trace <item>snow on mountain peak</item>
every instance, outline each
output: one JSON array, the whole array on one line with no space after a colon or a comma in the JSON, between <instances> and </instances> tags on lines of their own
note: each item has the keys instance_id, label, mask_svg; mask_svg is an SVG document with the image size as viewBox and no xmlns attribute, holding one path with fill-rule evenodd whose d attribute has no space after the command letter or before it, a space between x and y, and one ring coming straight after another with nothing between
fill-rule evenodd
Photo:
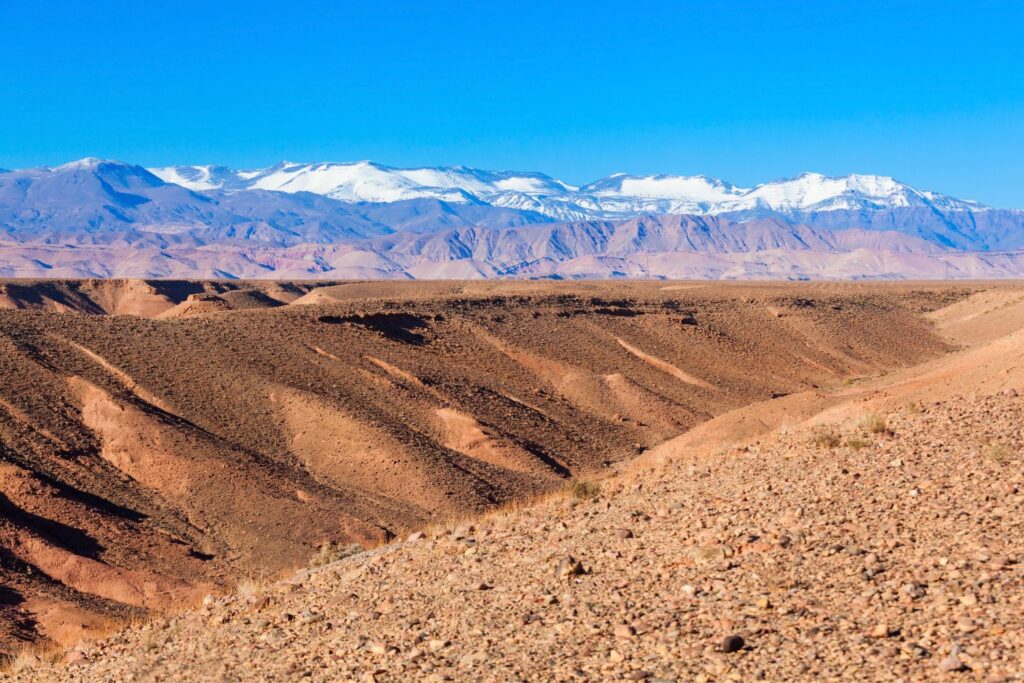
<instances>
[{"instance_id":1,"label":"snow on mountain peak","mask_svg":"<svg viewBox=\"0 0 1024 683\"><path fill-rule=\"evenodd\" d=\"M80 169L93 169L104 163L121 163L119 162L109 162L103 159L95 157L87 157L57 166L52 170L59 171L64 171Z\"/></svg>"},{"instance_id":2,"label":"snow on mountain peak","mask_svg":"<svg viewBox=\"0 0 1024 683\"><path fill-rule=\"evenodd\" d=\"M920 207L935 205L944 208L981 208L977 203L963 202L940 194L922 192L889 176L858 174L837 177L807 172L793 178L775 181L757 186L742 197L735 210L748 210L756 208L766 208L778 211L870 210L874 209Z\"/></svg>"},{"instance_id":3,"label":"snow on mountain peak","mask_svg":"<svg viewBox=\"0 0 1024 683\"><path fill-rule=\"evenodd\" d=\"M722 202L740 195L746 191L723 181L702 176L672 176L668 175L636 176L624 174L617 174L583 187L582 192L599 196L621 196L698 201L703 202Z\"/></svg>"},{"instance_id":4,"label":"snow on mountain peak","mask_svg":"<svg viewBox=\"0 0 1024 683\"><path fill-rule=\"evenodd\" d=\"M465 166L403 168L389 167L367 160L351 162L282 162L261 170L235 171L219 166L183 166L152 169L153 173L165 181L199 191L259 189L282 192L310 192L345 201L383 203L426 198L455 203L479 203L538 212L560 220L631 217L642 214L688 213L703 214L761 211L785 212L877 209L933 206L944 209L984 209L977 202L964 202L941 194L919 191L888 176L856 174L835 177L809 172L746 189L708 176L644 175L617 173L579 188L539 172L485 171Z\"/></svg>"}]
</instances>

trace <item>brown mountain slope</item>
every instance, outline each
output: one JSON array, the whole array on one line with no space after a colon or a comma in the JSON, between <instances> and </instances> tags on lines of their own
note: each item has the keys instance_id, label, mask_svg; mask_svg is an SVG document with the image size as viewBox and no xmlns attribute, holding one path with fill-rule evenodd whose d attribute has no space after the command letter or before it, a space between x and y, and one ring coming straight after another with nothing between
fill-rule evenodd
<instances>
[{"instance_id":1,"label":"brown mountain slope","mask_svg":"<svg viewBox=\"0 0 1024 683\"><path fill-rule=\"evenodd\" d=\"M937 332L967 345L910 368L744 406L664 444L625 472L521 508L430 530L382 548L295 574L290 580L207 601L199 610L125 631L101 643L81 646L55 667L27 656L19 659L12 678L25 681L218 680L646 680L679 681L760 680L1019 680L1024 673L1024 557L1022 549L1024 382L1024 304L1019 289L986 290L932 314Z\"/></svg>"},{"instance_id":2,"label":"brown mountain slope","mask_svg":"<svg viewBox=\"0 0 1024 683\"><path fill-rule=\"evenodd\" d=\"M34 639L70 643L114 620L183 604L249 576L267 576L304 564L322 543L374 545L430 522L475 512L560 487L566 478L599 471L722 413L775 396L834 385L844 377L877 373L920 361L949 349L922 314L968 294L945 286L803 285L695 286L686 284L352 283L330 286L298 299L309 285L255 287L225 283L40 283L7 283L7 295L25 307L0 311L0 567L5 588L0 603L0 649L10 653ZM190 295L221 298L228 307L165 316ZM152 317L102 314L132 310ZM247 305L271 299L283 305Z\"/></svg>"}]
</instances>

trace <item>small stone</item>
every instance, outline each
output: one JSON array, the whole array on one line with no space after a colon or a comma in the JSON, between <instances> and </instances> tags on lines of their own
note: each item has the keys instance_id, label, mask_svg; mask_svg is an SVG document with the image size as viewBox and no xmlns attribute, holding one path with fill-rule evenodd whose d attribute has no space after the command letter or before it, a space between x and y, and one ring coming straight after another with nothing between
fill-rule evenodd
<instances>
[{"instance_id":1,"label":"small stone","mask_svg":"<svg viewBox=\"0 0 1024 683\"><path fill-rule=\"evenodd\" d=\"M324 621L324 615L306 610L300 614L300 623L308 625Z\"/></svg>"},{"instance_id":2,"label":"small stone","mask_svg":"<svg viewBox=\"0 0 1024 683\"><path fill-rule=\"evenodd\" d=\"M890 636L892 632L889 626L883 623L880 623L872 628L868 635L873 638L886 638Z\"/></svg>"},{"instance_id":3,"label":"small stone","mask_svg":"<svg viewBox=\"0 0 1024 683\"><path fill-rule=\"evenodd\" d=\"M616 535L619 539L629 539L634 537L633 533L630 529L626 528L622 528L617 530Z\"/></svg>"},{"instance_id":4,"label":"small stone","mask_svg":"<svg viewBox=\"0 0 1024 683\"><path fill-rule=\"evenodd\" d=\"M971 633L977 630L978 626L972 619L964 619L958 620L957 625L958 630L963 633Z\"/></svg>"},{"instance_id":5,"label":"small stone","mask_svg":"<svg viewBox=\"0 0 1024 683\"><path fill-rule=\"evenodd\" d=\"M960 597L960 603L965 606L969 607L977 605L978 601L977 597L972 593L968 593Z\"/></svg>"},{"instance_id":6,"label":"small stone","mask_svg":"<svg viewBox=\"0 0 1024 683\"><path fill-rule=\"evenodd\" d=\"M765 597L759 598L756 604L758 608L763 610L771 608L771 603L769 599Z\"/></svg>"},{"instance_id":7,"label":"small stone","mask_svg":"<svg viewBox=\"0 0 1024 683\"><path fill-rule=\"evenodd\" d=\"M616 638L625 640L632 639L636 633L634 628L626 624L620 624L614 628L614 634Z\"/></svg>"},{"instance_id":8,"label":"small stone","mask_svg":"<svg viewBox=\"0 0 1024 683\"><path fill-rule=\"evenodd\" d=\"M721 651L725 653L733 653L742 649L745 645L745 641L742 636L733 634L725 637L722 641L720 647Z\"/></svg>"},{"instance_id":9,"label":"small stone","mask_svg":"<svg viewBox=\"0 0 1024 683\"><path fill-rule=\"evenodd\" d=\"M621 663L625 659L624 655L616 650L611 650L609 653L609 660L614 663Z\"/></svg>"},{"instance_id":10,"label":"small stone","mask_svg":"<svg viewBox=\"0 0 1024 683\"><path fill-rule=\"evenodd\" d=\"M923 587L913 582L905 583L901 589L904 594L913 599L918 599L924 596L926 592Z\"/></svg>"},{"instance_id":11,"label":"small stone","mask_svg":"<svg viewBox=\"0 0 1024 683\"><path fill-rule=\"evenodd\" d=\"M460 666L467 667L472 667L476 665L481 664L486 661L488 657L486 651L482 650L477 650L477 651L463 655L459 661Z\"/></svg>"},{"instance_id":12,"label":"small stone","mask_svg":"<svg viewBox=\"0 0 1024 683\"><path fill-rule=\"evenodd\" d=\"M387 646L383 642L377 641L372 641L367 644L367 648L371 653L379 655L384 655L387 651Z\"/></svg>"},{"instance_id":13,"label":"small stone","mask_svg":"<svg viewBox=\"0 0 1024 683\"><path fill-rule=\"evenodd\" d=\"M570 556L567 556L560 559L556 566L555 573L556 577L562 580L567 580L573 577L585 574L585 570L581 562Z\"/></svg>"},{"instance_id":14,"label":"small stone","mask_svg":"<svg viewBox=\"0 0 1024 683\"><path fill-rule=\"evenodd\" d=\"M428 642L428 649L432 652L436 652L447 647L451 644L448 640L437 639L433 639Z\"/></svg>"},{"instance_id":15,"label":"small stone","mask_svg":"<svg viewBox=\"0 0 1024 683\"><path fill-rule=\"evenodd\" d=\"M422 539L425 537L425 533L421 531L417 531L409 535L406 542L412 543Z\"/></svg>"},{"instance_id":16,"label":"small stone","mask_svg":"<svg viewBox=\"0 0 1024 683\"><path fill-rule=\"evenodd\" d=\"M640 670L636 670L627 674L625 678L628 680L638 681L641 680L645 680L651 677L651 673L646 671Z\"/></svg>"},{"instance_id":17,"label":"small stone","mask_svg":"<svg viewBox=\"0 0 1024 683\"><path fill-rule=\"evenodd\" d=\"M689 549L689 554L696 564L701 565L722 561L731 555L731 550L728 546L722 545L704 545L702 546L694 546Z\"/></svg>"},{"instance_id":18,"label":"small stone","mask_svg":"<svg viewBox=\"0 0 1024 683\"><path fill-rule=\"evenodd\" d=\"M941 671L946 672L957 672L964 671L968 668L966 666L959 657L958 653L955 651L940 661L938 666Z\"/></svg>"}]
</instances>

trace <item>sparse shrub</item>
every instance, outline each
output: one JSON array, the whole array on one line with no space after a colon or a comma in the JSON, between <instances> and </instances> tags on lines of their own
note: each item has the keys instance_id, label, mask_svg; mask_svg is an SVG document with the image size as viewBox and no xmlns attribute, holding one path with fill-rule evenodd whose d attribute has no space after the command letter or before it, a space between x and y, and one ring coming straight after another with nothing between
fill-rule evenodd
<instances>
[{"instance_id":1,"label":"sparse shrub","mask_svg":"<svg viewBox=\"0 0 1024 683\"><path fill-rule=\"evenodd\" d=\"M924 409L920 402L916 401L912 401L906 404L906 411L910 414L920 414L924 412Z\"/></svg>"},{"instance_id":2,"label":"sparse shrub","mask_svg":"<svg viewBox=\"0 0 1024 683\"><path fill-rule=\"evenodd\" d=\"M811 443L820 448L837 448L841 443L841 436L837 430L832 425L819 425L812 430Z\"/></svg>"},{"instance_id":3,"label":"sparse shrub","mask_svg":"<svg viewBox=\"0 0 1024 683\"><path fill-rule=\"evenodd\" d=\"M571 496L577 499L584 500L596 499L600 494L600 487L597 483L576 479L572 479L566 484L566 489Z\"/></svg>"},{"instance_id":4,"label":"sparse shrub","mask_svg":"<svg viewBox=\"0 0 1024 683\"><path fill-rule=\"evenodd\" d=\"M19 652L10 660L9 669L10 673L22 673L30 671L38 665L41 660L35 653L27 649Z\"/></svg>"},{"instance_id":5,"label":"sparse shrub","mask_svg":"<svg viewBox=\"0 0 1024 683\"><path fill-rule=\"evenodd\" d=\"M159 650L162 644L161 634L151 629L142 634L140 641L140 645L143 650L149 652Z\"/></svg>"},{"instance_id":6,"label":"sparse shrub","mask_svg":"<svg viewBox=\"0 0 1024 683\"><path fill-rule=\"evenodd\" d=\"M310 559L309 565L312 567L320 567L358 554L363 552L363 548L357 544L350 544L346 545L330 542L326 542L320 545L318 552Z\"/></svg>"},{"instance_id":7,"label":"sparse shrub","mask_svg":"<svg viewBox=\"0 0 1024 683\"><path fill-rule=\"evenodd\" d=\"M885 416L876 413L872 413L866 417L862 425L864 430L869 434L880 435L887 435L891 436L893 432L887 423Z\"/></svg>"},{"instance_id":8,"label":"sparse shrub","mask_svg":"<svg viewBox=\"0 0 1024 683\"><path fill-rule=\"evenodd\" d=\"M847 439L846 444L847 447L853 450L858 451L871 445L869 441L858 437L851 437Z\"/></svg>"},{"instance_id":9,"label":"sparse shrub","mask_svg":"<svg viewBox=\"0 0 1024 683\"><path fill-rule=\"evenodd\" d=\"M9 673L26 673L47 664L52 665L59 663L63 657L63 648L54 645L46 646L37 644L30 645L18 652L13 656L4 657L5 670Z\"/></svg>"},{"instance_id":10,"label":"sparse shrub","mask_svg":"<svg viewBox=\"0 0 1024 683\"><path fill-rule=\"evenodd\" d=\"M236 586L236 594L243 598L252 598L257 596L265 590L265 584L253 578L244 578Z\"/></svg>"},{"instance_id":11,"label":"sparse shrub","mask_svg":"<svg viewBox=\"0 0 1024 683\"><path fill-rule=\"evenodd\" d=\"M994 441L990 441L982 447L982 455L988 460L1000 465L1005 464L1011 460L1013 453L1010 448L1003 444Z\"/></svg>"}]
</instances>

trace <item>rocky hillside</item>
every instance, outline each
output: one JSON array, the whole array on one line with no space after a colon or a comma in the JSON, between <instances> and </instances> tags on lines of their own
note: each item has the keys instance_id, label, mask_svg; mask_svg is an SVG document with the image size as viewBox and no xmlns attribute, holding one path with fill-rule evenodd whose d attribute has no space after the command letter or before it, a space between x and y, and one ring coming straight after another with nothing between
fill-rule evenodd
<instances>
[{"instance_id":1,"label":"rocky hillside","mask_svg":"<svg viewBox=\"0 0 1024 683\"><path fill-rule=\"evenodd\" d=\"M701 423L745 405L919 362L949 349L922 314L965 296L969 291L939 286L840 285L827 287L772 285L707 287L653 283L349 283L303 291L309 284L267 289L219 287L218 283L102 283L8 283L6 297L21 309L0 310L0 467L0 571L5 589L0 648L12 654L26 641L72 644L89 633L230 588L243 578L270 578L357 543L368 548L453 516L474 514L559 489L567 480L599 474Z\"/></svg>"},{"instance_id":2,"label":"rocky hillside","mask_svg":"<svg viewBox=\"0 0 1024 683\"><path fill-rule=\"evenodd\" d=\"M1022 546L1024 383L1024 294L1017 289L984 292L930 315L942 333L962 345L960 350L904 370L856 378L831 390L810 390L742 407L662 445L611 476L576 483L534 503L432 527L379 549L301 571L279 584L247 584L233 595L205 600L202 608L125 631L99 643L83 644L54 664L26 654L16 660L12 679L28 681L235 680L610 680L690 681L751 680L1018 680L1024 673L1024 558Z\"/></svg>"}]
</instances>

